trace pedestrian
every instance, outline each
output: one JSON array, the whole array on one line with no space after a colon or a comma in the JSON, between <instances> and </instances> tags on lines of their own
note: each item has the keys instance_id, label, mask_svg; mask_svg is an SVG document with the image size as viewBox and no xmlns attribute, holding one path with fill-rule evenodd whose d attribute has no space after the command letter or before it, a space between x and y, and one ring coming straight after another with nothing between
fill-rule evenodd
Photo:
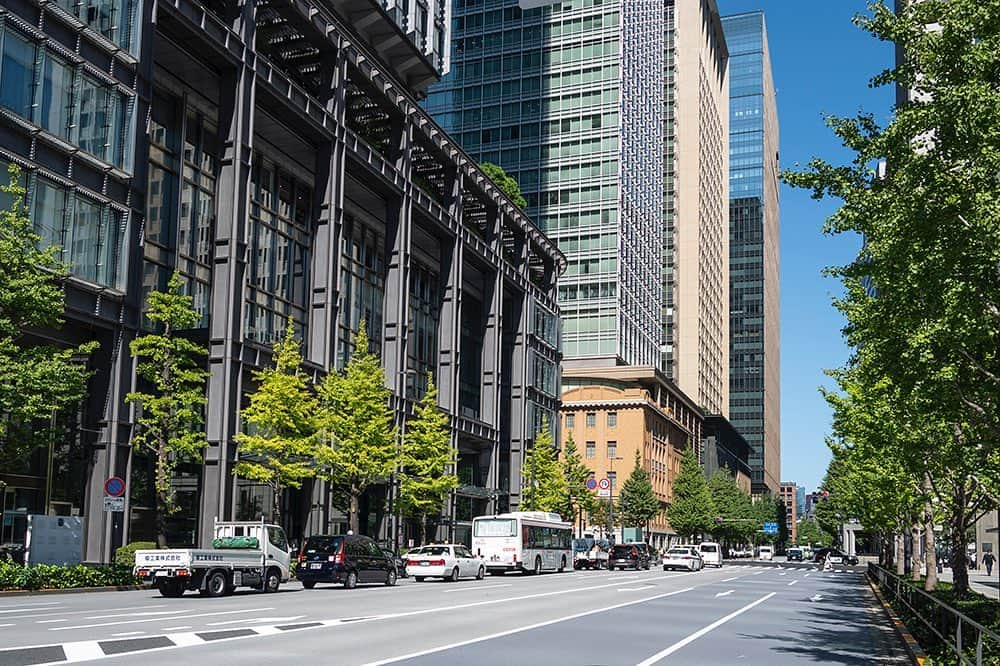
<instances>
[{"instance_id":1,"label":"pedestrian","mask_svg":"<svg viewBox=\"0 0 1000 666\"><path fill-rule=\"evenodd\" d=\"M995 559L992 552L986 552L984 556L982 561L985 566L987 571L987 575L990 576L992 571L993 566Z\"/></svg>"}]
</instances>

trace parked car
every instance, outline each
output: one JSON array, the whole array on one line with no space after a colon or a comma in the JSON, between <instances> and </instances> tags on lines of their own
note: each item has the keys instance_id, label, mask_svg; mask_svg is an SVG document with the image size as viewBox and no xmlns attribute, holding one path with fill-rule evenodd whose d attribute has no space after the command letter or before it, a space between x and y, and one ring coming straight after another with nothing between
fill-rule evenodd
<instances>
[{"instance_id":1,"label":"parked car","mask_svg":"<svg viewBox=\"0 0 1000 666\"><path fill-rule=\"evenodd\" d=\"M608 570L618 569L622 570L629 568L637 570L650 568L650 563L648 557L648 549L639 547L646 544L627 543L613 546L609 556Z\"/></svg>"},{"instance_id":2,"label":"parked car","mask_svg":"<svg viewBox=\"0 0 1000 666\"><path fill-rule=\"evenodd\" d=\"M858 564L858 558L855 556L848 555L835 548L823 548L816 551L814 557L814 561L818 563L825 562L828 558L830 563L836 565L846 564L850 565L854 565Z\"/></svg>"},{"instance_id":3,"label":"parked car","mask_svg":"<svg viewBox=\"0 0 1000 666\"><path fill-rule=\"evenodd\" d=\"M317 583L338 583L349 589L355 588L359 583L381 583L388 586L395 585L398 575L395 562L371 538L361 535L313 535L306 540L299 554L296 575L305 589L313 589Z\"/></svg>"},{"instance_id":4,"label":"parked car","mask_svg":"<svg viewBox=\"0 0 1000 666\"><path fill-rule=\"evenodd\" d=\"M744 548L735 548L730 551L730 558L735 559L740 559L751 558L753 554L751 549Z\"/></svg>"},{"instance_id":5,"label":"parked car","mask_svg":"<svg viewBox=\"0 0 1000 666\"><path fill-rule=\"evenodd\" d=\"M421 582L430 577L437 577L453 582L462 577L474 577L478 579L484 579L486 573L485 562L474 554L464 545L451 544L437 544L424 546L410 551L406 554L407 564L407 572L414 577L415 581Z\"/></svg>"},{"instance_id":6,"label":"parked car","mask_svg":"<svg viewBox=\"0 0 1000 666\"><path fill-rule=\"evenodd\" d=\"M675 546L666 551L661 558L662 567L664 571L680 569L685 569L689 571L697 571L703 568L705 563L701 553L696 547L690 546Z\"/></svg>"},{"instance_id":7,"label":"parked car","mask_svg":"<svg viewBox=\"0 0 1000 666\"><path fill-rule=\"evenodd\" d=\"M697 546L706 566L710 565L718 568L722 568L722 549L720 544L713 542L703 542Z\"/></svg>"},{"instance_id":8,"label":"parked car","mask_svg":"<svg viewBox=\"0 0 1000 666\"><path fill-rule=\"evenodd\" d=\"M574 569L602 569L607 568L611 544L606 540L586 537L574 539L572 544L574 552Z\"/></svg>"},{"instance_id":9,"label":"parked car","mask_svg":"<svg viewBox=\"0 0 1000 666\"><path fill-rule=\"evenodd\" d=\"M408 576L406 569L406 561L402 556L395 554L392 549L385 547L381 547L382 552L395 563L398 578L407 578Z\"/></svg>"},{"instance_id":10,"label":"parked car","mask_svg":"<svg viewBox=\"0 0 1000 666\"><path fill-rule=\"evenodd\" d=\"M758 549L758 559L761 561L769 561L773 560L773 548L770 546L760 546Z\"/></svg>"},{"instance_id":11,"label":"parked car","mask_svg":"<svg viewBox=\"0 0 1000 666\"><path fill-rule=\"evenodd\" d=\"M796 561L800 561L800 562L804 560L804 553L802 549L797 547L792 547L787 550L787 561L790 562Z\"/></svg>"}]
</instances>

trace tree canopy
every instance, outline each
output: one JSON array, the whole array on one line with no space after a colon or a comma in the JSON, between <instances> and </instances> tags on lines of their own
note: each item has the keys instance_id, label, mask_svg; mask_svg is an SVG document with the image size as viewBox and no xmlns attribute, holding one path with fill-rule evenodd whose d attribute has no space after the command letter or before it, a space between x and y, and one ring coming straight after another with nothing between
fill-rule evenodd
<instances>
[{"instance_id":1,"label":"tree canopy","mask_svg":"<svg viewBox=\"0 0 1000 666\"><path fill-rule=\"evenodd\" d=\"M539 511L558 512L563 505L568 494L568 487L557 459L549 426L546 422L528 451L522 471L523 484L521 509L528 511ZM571 516L563 516L564 519L571 519Z\"/></svg>"},{"instance_id":2,"label":"tree canopy","mask_svg":"<svg viewBox=\"0 0 1000 666\"><path fill-rule=\"evenodd\" d=\"M672 491L672 499L667 510L667 517L671 527L682 537L694 540L712 529L716 512L703 470L693 450L688 449L683 458L680 471L674 479Z\"/></svg>"},{"instance_id":3,"label":"tree canopy","mask_svg":"<svg viewBox=\"0 0 1000 666\"><path fill-rule=\"evenodd\" d=\"M518 207L522 209L526 208L527 203L521 192L518 182L507 174L503 168L493 163L485 162L479 165L483 171Z\"/></svg>"},{"instance_id":4,"label":"tree canopy","mask_svg":"<svg viewBox=\"0 0 1000 666\"><path fill-rule=\"evenodd\" d=\"M633 469L623 485L620 494L620 503L623 519L627 525L647 527L650 521L660 513L662 507L654 492L649 474L642 465L640 455L637 450Z\"/></svg>"}]
</instances>

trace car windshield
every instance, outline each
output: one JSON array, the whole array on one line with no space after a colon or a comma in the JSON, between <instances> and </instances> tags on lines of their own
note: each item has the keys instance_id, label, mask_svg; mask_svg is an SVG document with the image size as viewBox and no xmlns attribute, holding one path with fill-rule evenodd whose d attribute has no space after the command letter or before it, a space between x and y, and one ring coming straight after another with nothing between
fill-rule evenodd
<instances>
[{"instance_id":1,"label":"car windshield","mask_svg":"<svg viewBox=\"0 0 1000 666\"><path fill-rule=\"evenodd\" d=\"M798 555L802 554L803 550L795 548L792 548L788 550L789 555Z\"/></svg>"},{"instance_id":2,"label":"car windshield","mask_svg":"<svg viewBox=\"0 0 1000 666\"><path fill-rule=\"evenodd\" d=\"M718 547L713 544L702 544L700 547L701 552L714 553L718 552Z\"/></svg>"},{"instance_id":3,"label":"car windshield","mask_svg":"<svg viewBox=\"0 0 1000 666\"><path fill-rule=\"evenodd\" d=\"M516 536L516 520L512 519L505 519L494 518L490 519L475 520L474 524L474 536L479 537L511 537Z\"/></svg>"},{"instance_id":4,"label":"car windshield","mask_svg":"<svg viewBox=\"0 0 1000 666\"><path fill-rule=\"evenodd\" d=\"M343 540L343 536L313 536L308 538L303 548L304 554L324 554L335 553L339 551Z\"/></svg>"},{"instance_id":5,"label":"car windshield","mask_svg":"<svg viewBox=\"0 0 1000 666\"><path fill-rule=\"evenodd\" d=\"M446 546L426 546L414 551L410 551L410 554L415 554L433 556L451 555L451 548Z\"/></svg>"},{"instance_id":6,"label":"car windshield","mask_svg":"<svg viewBox=\"0 0 1000 666\"><path fill-rule=\"evenodd\" d=\"M675 555L688 555L689 551L685 549L677 548L673 548L668 551L668 555L674 556Z\"/></svg>"},{"instance_id":7,"label":"car windshield","mask_svg":"<svg viewBox=\"0 0 1000 666\"><path fill-rule=\"evenodd\" d=\"M634 546L622 545L616 545L613 549L613 555L616 557L624 557L631 556L633 551Z\"/></svg>"},{"instance_id":8,"label":"car windshield","mask_svg":"<svg viewBox=\"0 0 1000 666\"><path fill-rule=\"evenodd\" d=\"M573 539L573 547L574 551L579 552L584 552L592 548L594 544L593 540L583 538Z\"/></svg>"}]
</instances>

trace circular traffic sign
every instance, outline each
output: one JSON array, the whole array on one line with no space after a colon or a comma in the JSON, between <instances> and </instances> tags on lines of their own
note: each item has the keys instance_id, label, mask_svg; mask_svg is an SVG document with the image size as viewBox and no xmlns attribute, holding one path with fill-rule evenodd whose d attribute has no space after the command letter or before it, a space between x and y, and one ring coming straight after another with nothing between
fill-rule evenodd
<instances>
[{"instance_id":1,"label":"circular traffic sign","mask_svg":"<svg viewBox=\"0 0 1000 666\"><path fill-rule=\"evenodd\" d=\"M586 482L586 486L588 490L592 490L596 489L598 484L596 479L592 478L588 478Z\"/></svg>"},{"instance_id":2,"label":"circular traffic sign","mask_svg":"<svg viewBox=\"0 0 1000 666\"><path fill-rule=\"evenodd\" d=\"M600 489L605 490L610 489L611 484L609 478L603 478L599 481L598 485Z\"/></svg>"},{"instance_id":3,"label":"circular traffic sign","mask_svg":"<svg viewBox=\"0 0 1000 666\"><path fill-rule=\"evenodd\" d=\"M104 490L107 495L113 497L120 497L124 495L125 491L125 484L124 480L118 477L109 477L104 484Z\"/></svg>"}]
</instances>

